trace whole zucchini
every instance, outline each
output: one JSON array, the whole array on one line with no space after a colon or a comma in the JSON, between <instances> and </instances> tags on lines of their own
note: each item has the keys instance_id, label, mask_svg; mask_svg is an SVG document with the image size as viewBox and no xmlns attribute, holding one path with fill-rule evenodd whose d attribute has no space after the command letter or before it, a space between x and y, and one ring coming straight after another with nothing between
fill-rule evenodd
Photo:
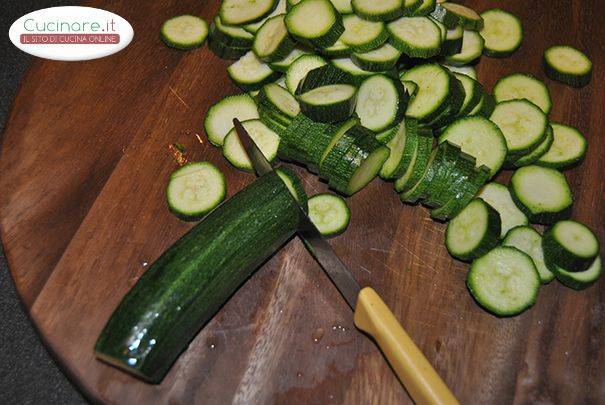
<instances>
[{"instance_id":1,"label":"whole zucchini","mask_svg":"<svg viewBox=\"0 0 605 405\"><path fill-rule=\"evenodd\" d=\"M171 247L148 269L118 306L98 338L95 348L96 355L101 359L149 382L158 383L197 333L214 315L250 274L294 234L299 223L299 209L287 186L276 173L267 173L242 190L212 212ZM288 170L278 169L290 179L297 194L305 194L298 178ZM299 195L299 199L306 208L306 195Z\"/></svg>"}]
</instances>

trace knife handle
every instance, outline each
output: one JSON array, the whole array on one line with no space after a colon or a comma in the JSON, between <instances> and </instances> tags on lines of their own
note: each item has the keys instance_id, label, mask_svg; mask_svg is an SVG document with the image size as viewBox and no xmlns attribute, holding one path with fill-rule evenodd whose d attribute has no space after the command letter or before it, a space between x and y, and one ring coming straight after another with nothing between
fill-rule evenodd
<instances>
[{"instance_id":1,"label":"knife handle","mask_svg":"<svg viewBox=\"0 0 605 405\"><path fill-rule=\"evenodd\" d=\"M394 315L377 293L370 286L360 290L354 316L354 324L361 330L372 336L378 345L413 400L417 404L458 404L458 401L434 369L397 320Z\"/></svg>"}]
</instances>

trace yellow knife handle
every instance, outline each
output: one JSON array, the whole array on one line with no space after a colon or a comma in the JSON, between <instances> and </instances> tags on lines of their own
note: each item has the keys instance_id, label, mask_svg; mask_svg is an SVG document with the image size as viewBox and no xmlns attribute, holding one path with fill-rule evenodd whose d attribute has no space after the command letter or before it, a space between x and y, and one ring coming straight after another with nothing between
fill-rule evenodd
<instances>
[{"instance_id":1,"label":"yellow knife handle","mask_svg":"<svg viewBox=\"0 0 605 405\"><path fill-rule=\"evenodd\" d=\"M354 322L357 327L373 337L409 394L416 404L458 404L459 402L397 320L394 315L377 293L370 286L360 290L354 316Z\"/></svg>"}]
</instances>

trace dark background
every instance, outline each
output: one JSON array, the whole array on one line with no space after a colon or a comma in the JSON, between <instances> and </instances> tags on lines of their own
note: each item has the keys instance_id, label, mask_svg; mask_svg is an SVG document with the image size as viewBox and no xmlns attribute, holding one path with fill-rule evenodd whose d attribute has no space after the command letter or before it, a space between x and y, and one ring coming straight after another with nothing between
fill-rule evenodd
<instances>
[{"instance_id":1,"label":"dark background","mask_svg":"<svg viewBox=\"0 0 605 405\"><path fill-rule=\"evenodd\" d=\"M85 403L83 397L68 380L43 346L32 326L17 296L3 253L0 252L0 404L76 404ZM54 6L71 4L75 2L44 0L1 0L0 8L0 132L2 132L21 78L32 58L12 45L8 37L8 30L13 21L25 14L38 9Z\"/></svg>"}]
</instances>

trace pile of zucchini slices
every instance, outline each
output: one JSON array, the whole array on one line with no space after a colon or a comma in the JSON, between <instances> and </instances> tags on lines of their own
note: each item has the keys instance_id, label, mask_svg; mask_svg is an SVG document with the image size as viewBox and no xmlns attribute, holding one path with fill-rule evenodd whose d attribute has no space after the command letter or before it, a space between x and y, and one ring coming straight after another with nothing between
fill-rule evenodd
<instances>
[{"instance_id":1,"label":"pile of zucchini slices","mask_svg":"<svg viewBox=\"0 0 605 405\"><path fill-rule=\"evenodd\" d=\"M483 55L499 58L512 55L522 43L523 29L520 20L509 12L494 8L480 14L461 4L432 0L223 0L209 30L209 47L218 57L235 60L227 69L229 77L244 93L221 100L208 110L204 124L210 142L221 149L232 166L247 171L253 170L231 126L233 117L241 120L268 159L296 162L326 181L332 190L345 196L354 195L377 176L392 183L402 202L427 206L433 219L447 222L446 249L457 259L472 262L466 284L479 305L499 316L516 315L534 304L539 285L555 278L575 290L589 286L602 274L598 240L587 227L570 219L573 196L562 170L582 162L588 142L576 128L549 120L552 103L548 88L540 79L524 73L514 73L499 79L490 95L478 80L474 66ZM547 76L577 88L589 83L593 66L584 54L570 46L554 46L546 50L543 61ZM327 235L343 232L350 214L342 198L323 194L311 214ZM173 30L164 26L162 36L169 45L188 49L196 41L185 33L196 33L199 46L205 39L203 27L193 28L190 16ZM515 170L509 186L491 181L503 169ZM550 226L542 237L529 223Z\"/></svg>"}]
</instances>

